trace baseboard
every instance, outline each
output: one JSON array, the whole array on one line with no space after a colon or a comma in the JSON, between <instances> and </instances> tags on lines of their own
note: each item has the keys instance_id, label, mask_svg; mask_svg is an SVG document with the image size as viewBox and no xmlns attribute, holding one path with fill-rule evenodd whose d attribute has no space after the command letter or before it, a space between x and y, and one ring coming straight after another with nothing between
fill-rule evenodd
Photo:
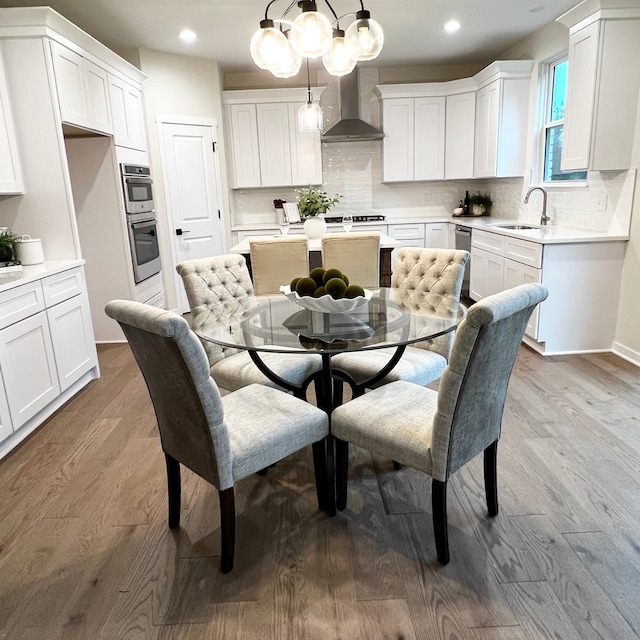
<instances>
[{"instance_id":1,"label":"baseboard","mask_svg":"<svg viewBox=\"0 0 640 640\"><path fill-rule=\"evenodd\" d=\"M615 341L612 348L613 353L639 367L640 367L640 352L631 349Z\"/></svg>"}]
</instances>

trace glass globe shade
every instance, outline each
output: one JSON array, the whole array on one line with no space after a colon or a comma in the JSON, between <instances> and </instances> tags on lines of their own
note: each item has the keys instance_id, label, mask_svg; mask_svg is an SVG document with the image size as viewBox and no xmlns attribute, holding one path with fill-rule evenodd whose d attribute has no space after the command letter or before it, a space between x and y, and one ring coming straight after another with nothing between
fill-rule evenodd
<instances>
[{"instance_id":1,"label":"glass globe shade","mask_svg":"<svg viewBox=\"0 0 640 640\"><path fill-rule=\"evenodd\" d=\"M383 46L384 38L382 29L376 21L368 17L357 17L363 14L369 14L369 11L359 11L356 15L357 19L346 29L345 42L347 53L358 61L372 60L378 56Z\"/></svg>"},{"instance_id":2,"label":"glass globe shade","mask_svg":"<svg viewBox=\"0 0 640 640\"><path fill-rule=\"evenodd\" d=\"M283 57L283 51L287 50L289 46L287 39L280 30L273 27L273 21L269 20L261 21L261 26L254 34L250 43L250 52L253 60L258 67L262 69L269 69L277 64ZM262 25L269 22L271 26L262 26Z\"/></svg>"},{"instance_id":3,"label":"glass globe shade","mask_svg":"<svg viewBox=\"0 0 640 640\"><path fill-rule=\"evenodd\" d=\"M356 64L356 60L347 53L345 44L344 31L340 30L334 30L334 35L332 40L331 47L327 53L323 57L323 61L325 68L330 75L339 77L350 73L354 68Z\"/></svg>"},{"instance_id":4,"label":"glass globe shade","mask_svg":"<svg viewBox=\"0 0 640 640\"><path fill-rule=\"evenodd\" d=\"M316 58L321 56L327 52L331 46L332 36L332 29L328 18L315 10L309 10L305 11L303 7L303 11L293 22L290 33L290 39L291 45L296 53L305 58Z\"/></svg>"},{"instance_id":5,"label":"glass globe shade","mask_svg":"<svg viewBox=\"0 0 640 640\"><path fill-rule=\"evenodd\" d=\"M286 51L276 65L270 68L271 73L278 78L289 78L297 75L301 69L302 59L299 55L294 52L291 46L288 46Z\"/></svg>"},{"instance_id":6,"label":"glass globe shade","mask_svg":"<svg viewBox=\"0 0 640 640\"><path fill-rule=\"evenodd\" d=\"M298 130L302 132L306 132L321 131L323 126L323 113L320 106L311 102L307 102L298 109Z\"/></svg>"}]
</instances>

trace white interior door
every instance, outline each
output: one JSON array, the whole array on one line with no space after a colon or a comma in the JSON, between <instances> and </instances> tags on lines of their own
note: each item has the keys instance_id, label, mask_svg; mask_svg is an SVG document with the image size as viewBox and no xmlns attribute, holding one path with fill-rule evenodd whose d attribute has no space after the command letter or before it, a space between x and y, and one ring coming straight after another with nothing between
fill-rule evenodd
<instances>
[{"instance_id":1,"label":"white interior door","mask_svg":"<svg viewBox=\"0 0 640 640\"><path fill-rule=\"evenodd\" d=\"M183 313L190 310L181 280L175 270L175 265L182 261L222 254L225 250L224 229L222 220L219 166L215 150L216 146L217 126L211 121L201 124L160 121L159 122L168 219L172 240L173 269L174 273L179 312Z\"/></svg>"}]
</instances>

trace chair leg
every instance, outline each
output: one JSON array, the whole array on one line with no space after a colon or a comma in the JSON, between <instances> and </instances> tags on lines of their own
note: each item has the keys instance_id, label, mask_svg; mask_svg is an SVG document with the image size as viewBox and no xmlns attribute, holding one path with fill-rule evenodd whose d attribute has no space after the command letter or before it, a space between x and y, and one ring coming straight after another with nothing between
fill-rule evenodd
<instances>
[{"instance_id":1,"label":"chair leg","mask_svg":"<svg viewBox=\"0 0 640 640\"><path fill-rule=\"evenodd\" d=\"M334 517L336 514L336 498L335 493L336 489L335 482L335 455L334 438L330 433L326 439L327 445L326 449L327 455L327 481L326 485L327 489L327 494L326 509L327 513L330 517Z\"/></svg>"},{"instance_id":2,"label":"chair leg","mask_svg":"<svg viewBox=\"0 0 640 640\"><path fill-rule=\"evenodd\" d=\"M322 510L326 509L328 486L327 468L326 453L326 438L312 444L316 489L319 509Z\"/></svg>"},{"instance_id":3,"label":"chair leg","mask_svg":"<svg viewBox=\"0 0 640 640\"><path fill-rule=\"evenodd\" d=\"M333 379L333 392L334 408L338 407L338 406L342 405L343 401L344 387L344 381L337 379Z\"/></svg>"},{"instance_id":4,"label":"chair leg","mask_svg":"<svg viewBox=\"0 0 640 640\"><path fill-rule=\"evenodd\" d=\"M234 560L235 538L235 500L233 487L219 491L219 495L221 518L221 571L226 574L232 570Z\"/></svg>"},{"instance_id":5,"label":"chair leg","mask_svg":"<svg viewBox=\"0 0 640 640\"><path fill-rule=\"evenodd\" d=\"M347 496L348 464L348 452L349 446L348 442L335 438L336 456L336 503L337 509L342 511L346 508Z\"/></svg>"},{"instance_id":6,"label":"chair leg","mask_svg":"<svg viewBox=\"0 0 640 640\"><path fill-rule=\"evenodd\" d=\"M447 504L446 495L447 483L432 479L432 500L433 524L438 561L443 565L448 564L450 559L449 554L447 517Z\"/></svg>"},{"instance_id":7,"label":"chair leg","mask_svg":"<svg viewBox=\"0 0 640 640\"><path fill-rule=\"evenodd\" d=\"M180 522L181 500L181 490L180 463L171 456L165 453L165 458L167 474L168 496L168 524L169 528L175 528L179 526Z\"/></svg>"},{"instance_id":8,"label":"chair leg","mask_svg":"<svg viewBox=\"0 0 640 640\"><path fill-rule=\"evenodd\" d=\"M485 490L487 503L488 513L491 518L498 514L497 473L497 451L498 441L495 441L485 449L483 458L484 462L484 474Z\"/></svg>"}]
</instances>

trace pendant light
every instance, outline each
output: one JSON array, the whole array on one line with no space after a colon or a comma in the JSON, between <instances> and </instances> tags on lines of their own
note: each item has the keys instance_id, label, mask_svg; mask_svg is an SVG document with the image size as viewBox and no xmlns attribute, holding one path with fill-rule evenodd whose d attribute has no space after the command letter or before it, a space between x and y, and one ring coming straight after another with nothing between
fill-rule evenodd
<instances>
[{"instance_id":1,"label":"pendant light","mask_svg":"<svg viewBox=\"0 0 640 640\"><path fill-rule=\"evenodd\" d=\"M348 53L358 61L372 60L378 56L383 46L384 38L382 29L378 23L370 17L370 12L363 9L356 13L356 20L348 27L345 37L345 42Z\"/></svg>"},{"instance_id":2,"label":"pendant light","mask_svg":"<svg viewBox=\"0 0 640 640\"><path fill-rule=\"evenodd\" d=\"M302 63L302 58L289 46L287 46L286 50L282 51L278 61L270 70L273 75L278 78L289 78L297 75L301 69ZM283 33L288 43L289 31Z\"/></svg>"},{"instance_id":3,"label":"pendant light","mask_svg":"<svg viewBox=\"0 0 640 640\"><path fill-rule=\"evenodd\" d=\"M327 53L323 57L323 61L325 68L330 75L341 77L352 72L356 64L356 60L347 53L345 41L345 32L340 29L334 29L331 47Z\"/></svg>"},{"instance_id":4,"label":"pendant light","mask_svg":"<svg viewBox=\"0 0 640 640\"><path fill-rule=\"evenodd\" d=\"M305 58L318 58L327 52L331 46L332 30L330 21L322 14L318 12L315 0L304 0L298 3L303 12L292 22L290 41L291 45L296 53Z\"/></svg>"},{"instance_id":5,"label":"pendant light","mask_svg":"<svg viewBox=\"0 0 640 640\"><path fill-rule=\"evenodd\" d=\"M269 70L277 65L282 59L289 47L289 43L283 33L274 26L274 21L269 19L265 19L260 22L260 27L254 34L250 43L250 52L253 60L259 68Z\"/></svg>"},{"instance_id":6,"label":"pendant light","mask_svg":"<svg viewBox=\"0 0 640 640\"><path fill-rule=\"evenodd\" d=\"M307 102L298 109L298 131L305 132L322 131L323 125L323 112L319 105L313 103L310 84L309 61L307 58L307 68L308 90Z\"/></svg>"},{"instance_id":7,"label":"pendant light","mask_svg":"<svg viewBox=\"0 0 640 640\"><path fill-rule=\"evenodd\" d=\"M334 29L330 20L318 11L316 0L292 0L279 21L268 18L268 9L278 0L270 0L267 5L264 18L260 23L260 28L254 33L250 45L251 56L258 67L271 71L276 78L289 78L298 74L303 59L322 57L324 65L329 74L335 76L342 76L351 72L357 61L372 60L378 56L383 46L384 37L381 26L372 18L369 11L364 8L363 0L360 0L360 10L355 13L355 21L344 31L340 28L339 19L328 0L325 3L333 16ZM292 22L283 19L296 4L302 12ZM289 31L283 32L282 24L290 25ZM275 21L281 24L279 29L274 26ZM353 13L348 13L341 17L354 15Z\"/></svg>"}]
</instances>

